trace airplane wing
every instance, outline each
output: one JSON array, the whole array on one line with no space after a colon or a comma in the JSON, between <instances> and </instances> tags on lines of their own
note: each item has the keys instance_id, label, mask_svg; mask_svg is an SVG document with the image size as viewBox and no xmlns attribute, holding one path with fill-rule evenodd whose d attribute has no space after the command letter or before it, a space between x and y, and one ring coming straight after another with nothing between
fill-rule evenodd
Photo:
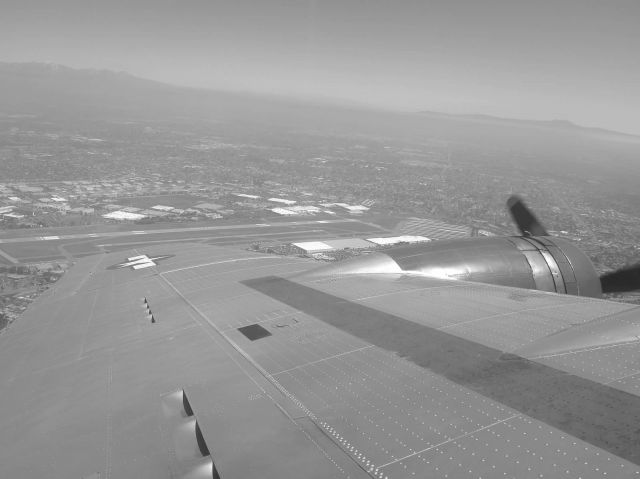
<instances>
[{"instance_id":1,"label":"airplane wing","mask_svg":"<svg viewBox=\"0 0 640 479\"><path fill-rule=\"evenodd\" d=\"M472 478L640 477L640 349L637 331L640 309L629 304L457 281L386 274L341 274L339 265L316 273L316 262L201 245L181 244L84 258L0 335L0 478L101 478L271 478L298 477L409 478L415 477ZM155 263L146 268L117 267L142 254Z\"/></svg>"}]
</instances>

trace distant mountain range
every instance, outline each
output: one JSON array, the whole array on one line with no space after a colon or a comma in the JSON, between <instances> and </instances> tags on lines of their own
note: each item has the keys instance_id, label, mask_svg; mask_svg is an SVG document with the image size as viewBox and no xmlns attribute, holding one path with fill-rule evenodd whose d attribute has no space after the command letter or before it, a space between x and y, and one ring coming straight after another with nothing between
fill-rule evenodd
<instances>
[{"instance_id":1,"label":"distant mountain range","mask_svg":"<svg viewBox=\"0 0 640 479\"><path fill-rule=\"evenodd\" d=\"M451 114L429 111L421 111L419 114L434 118L449 119L499 125L519 127L529 127L590 133L594 134L619 136L631 140L635 139L640 141L640 136L596 127L587 127L576 124L567 120L561 120L557 119L551 120L534 120L507 118L481 114Z\"/></svg>"},{"instance_id":2,"label":"distant mountain range","mask_svg":"<svg viewBox=\"0 0 640 479\"><path fill-rule=\"evenodd\" d=\"M574 147L576 139L612 142L619 144L640 144L640 137L596 128L585 128L563 120L543 121L504 119L485 115L453 115L428 111L416 113L398 113L360 109L351 105L340 107L335 104L306 102L282 97L244 93L236 93L176 86L136 77L127 73L104 70L76 69L54 64L36 63L0 63L0 116L13 115L36 115L50 119L147 120L197 119L224 123L245 125L251 123L275 128L338 136L362 135L379 139L390 138L423 142L427 138L449 142L481 144L503 149L520 148L535 148L559 151L566 146Z\"/></svg>"},{"instance_id":3,"label":"distant mountain range","mask_svg":"<svg viewBox=\"0 0 640 479\"><path fill-rule=\"evenodd\" d=\"M54 64L32 63L0 63L0 112L8 113L95 115L115 116L140 114L152 117L160 110L173 110L177 113L184 109L179 105L185 105L187 110L195 106L188 104L192 99L188 89L136 77L126 73L104 70L76 69ZM172 104L176 95L180 97L179 102Z\"/></svg>"}]
</instances>

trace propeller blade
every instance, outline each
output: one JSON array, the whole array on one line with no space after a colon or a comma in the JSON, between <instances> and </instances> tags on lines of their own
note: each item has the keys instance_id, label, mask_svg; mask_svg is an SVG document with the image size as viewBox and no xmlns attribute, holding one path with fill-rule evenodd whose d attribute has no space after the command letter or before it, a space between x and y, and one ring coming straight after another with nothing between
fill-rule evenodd
<instances>
[{"instance_id":1,"label":"propeller blade","mask_svg":"<svg viewBox=\"0 0 640 479\"><path fill-rule=\"evenodd\" d=\"M639 264L625 268L619 270L604 274L600 277L603 294L604 293L626 292L640 289L640 264Z\"/></svg>"},{"instance_id":2,"label":"propeller blade","mask_svg":"<svg viewBox=\"0 0 640 479\"><path fill-rule=\"evenodd\" d=\"M515 195L508 197L507 206L514 221L523 236L548 236L548 233L535 216L527 207L521 198Z\"/></svg>"}]
</instances>

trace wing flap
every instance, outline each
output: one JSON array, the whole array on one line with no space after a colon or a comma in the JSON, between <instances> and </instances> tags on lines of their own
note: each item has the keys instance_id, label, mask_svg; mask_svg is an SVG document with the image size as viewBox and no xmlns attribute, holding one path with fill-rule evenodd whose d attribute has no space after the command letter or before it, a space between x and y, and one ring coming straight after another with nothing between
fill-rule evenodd
<instances>
[{"instance_id":1,"label":"wing flap","mask_svg":"<svg viewBox=\"0 0 640 479\"><path fill-rule=\"evenodd\" d=\"M214 381L185 388L184 394L195 417L215 469L221 478L271 478L275 479L299 477L317 478L360 477L369 477L363 470L357 467L331 444L331 455L317 443L302 425L316 430L316 426L307 421L299 423L282 408L262 389L244 377L238 377L223 384Z\"/></svg>"}]
</instances>

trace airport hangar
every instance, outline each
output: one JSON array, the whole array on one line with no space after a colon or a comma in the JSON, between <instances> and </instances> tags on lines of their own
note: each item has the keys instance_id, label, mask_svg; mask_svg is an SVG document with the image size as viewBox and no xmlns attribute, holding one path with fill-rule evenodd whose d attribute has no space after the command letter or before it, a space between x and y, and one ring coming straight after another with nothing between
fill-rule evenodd
<instances>
[{"instance_id":1,"label":"airport hangar","mask_svg":"<svg viewBox=\"0 0 640 479\"><path fill-rule=\"evenodd\" d=\"M359 250L370 249L382 246L390 246L404 243L409 244L431 241L430 239L422 236L408 236L404 236L371 238L367 239L353 238L341 238L328 240L300 242L291 243L294 252L298 254L306 254L308 255L346 249Z\"/></svg>"}]
</instances>

